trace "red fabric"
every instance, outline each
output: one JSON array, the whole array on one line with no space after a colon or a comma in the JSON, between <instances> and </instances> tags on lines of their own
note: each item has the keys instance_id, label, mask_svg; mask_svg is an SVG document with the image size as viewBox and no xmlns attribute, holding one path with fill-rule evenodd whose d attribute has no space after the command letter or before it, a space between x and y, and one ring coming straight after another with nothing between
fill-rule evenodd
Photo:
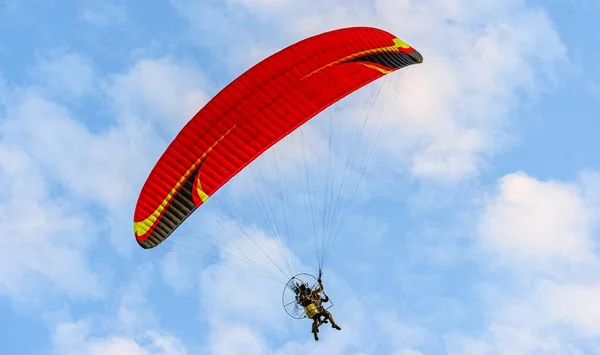
<instances>
[{"instance_id":1,"label":"red fabric","mask_svg":"<svg viewBox=\"0 0 600 355\"><path fill-rule=\"evenodd\" d=\"M153 247L169 235L167 231L153 245L144 245L144 241L152 234L165 213L171 213L170 223L180 224L193 210L173 211L173 198L169 199L167 195L174 189L178 195L182 187L176 184L200 158L201 167L194 178L193 202L196 207L203 203L196 191L196 185L199 180L203 190L210 196L264 151L327 107L361 87L384 75L381 70L392 71L399 68L371 60L370 55L394 45L394 35L376 28L357 27L337 30L311 37L288 47L262 61L247 71L223 89L187 123L157 162L141 191L134 215L134 222L140 222L152 215L163 202L167 208L161 211L158 221L148 224L148 232L135 236L143 247ZM414 53L420 57L416 51L410 48L394 48L395 53Z\"/></svg>"}]
</instances>

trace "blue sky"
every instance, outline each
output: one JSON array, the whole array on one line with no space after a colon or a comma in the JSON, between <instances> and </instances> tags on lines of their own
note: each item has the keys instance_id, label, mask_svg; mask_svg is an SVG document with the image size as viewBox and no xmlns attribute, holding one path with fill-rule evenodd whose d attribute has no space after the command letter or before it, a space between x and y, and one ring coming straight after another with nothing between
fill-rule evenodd
<instances>
[{"instance_id":1,"label":"blue sky","mask_svg":"<svg viewBox=\"0 0 600 355\"><path fill-rule=\"evenodd\" d=\"M600 213L600 159L595 149L600 109L600 45L597 2L580 0L475 2L464 0L376 0L361 2L340 1L260 0L119 2L7 0L0 5L0 321L3 354L165 354L467 354L600 354L600 257L597 238ZM131 227L136 196L152 165L181 127L217 91L258 60L296 40L330 29L354 25L369 25L387 29L420 50L426 61L389 81L407 83L395 102L341 235L325 267L324 284L335 304L331 310L344 330L323 329L319 344L309 334L310 322L289 319L280 307L281 285L198 256L138 248ZM224 191L250 211L252 201L243 184L258 182L256 164ZM327 151L318 130L305 129L312 150L298 157L315 172ZM365 112L365 100L358 94L332 114L351 123ZM213 236L223 234L214 220L226 221L215 202L189 226L210 224ZM278 164L294 177L289 151L299 152L290 139L277 146ZM293 250L304 271L315 272L314 253L305 246ZM250 220L263 231L252 230L264 249L273 248L273 236L259 218ZM268 187L278 186L271 169ZM383 102L389 104L392 91L384 91ZM273 166L266 156L263 167Z\"/></svg>"}]
</instances>

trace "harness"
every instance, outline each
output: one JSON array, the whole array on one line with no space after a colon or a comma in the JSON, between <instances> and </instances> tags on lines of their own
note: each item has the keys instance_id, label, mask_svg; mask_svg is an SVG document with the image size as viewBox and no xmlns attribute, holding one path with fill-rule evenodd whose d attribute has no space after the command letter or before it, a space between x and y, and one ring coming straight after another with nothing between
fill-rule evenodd
<instances>
[{"instance_id":1,"label":"harness","mask_svg":"<svg viewBox=\"0 0 600 355\"><path fill-rule=\"evenodd\" d=\"M300 299L300 304L304 307L304 311L307 317L311 319L320 313L320 308L322 307L317 306L318 301L316 301L321 299L318 295L312 295L312 294L309 296L305 296Z\"/></svg>"},{"instance_id":2,"label":"harness","mask_svg":"<svg viewBox=\"0 0 600 355\"><path fill-rule=\"evenodd\" d=\"M304 307L304 311L307 317L311 319L320 313L317 307L314 303L310 303L308 306Z\"/></svg>"}]
</instances>

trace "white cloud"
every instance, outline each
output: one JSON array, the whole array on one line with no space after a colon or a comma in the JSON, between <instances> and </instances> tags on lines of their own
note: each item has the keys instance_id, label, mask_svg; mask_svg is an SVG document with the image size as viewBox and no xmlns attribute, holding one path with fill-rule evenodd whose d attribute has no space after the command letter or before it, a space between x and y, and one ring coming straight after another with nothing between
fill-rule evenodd
<instances>
[{"instance_id":1,"label":"white cloud","mask_svg":"<svg viewBox=\"0 0 600 355\"><path fill-rule=\"evenodd\" d=\"M197 266L197 263L193 263L189 260L185 260L185 257L191 255L187 254L179 255L173 252L167 254L161 259L160 266L163 279L167 285L169 285L175 292L179 294L187 292L191 290L195 284L193 274L194 266Z\"/></svg>"},{"instance_id":2,"label":"white cloud","mask_svg":"<svg viewBox=\"0 0 600 355\"><path fill-rule=\"evenodd\" d=\"M276 324L284 319L281 307L281 294L284 284L279 284L276 280L286 283L289 271L285 267L286 262L293 263L295 257L275 239L262 234L245 235L239 232L221 249L221 259L223 263L206 268L202 273L201 278L202 295L201 302L210 318L212 314L216 314L225 319L250 320L257 323ZM306 269L297 264L293 271ZM241 264L244 268L240 269L236 266ZM243 255L235 251L242 250ZM233 297L222 297L229 294Z\"/></svg>"},{"instance_id":3,"label":"white cloud","mask_svg":"<svg viewBox=\"0 0 600 355\"><path fill-rule=\"evenodd\" d=\"M204 79L200 72L190 66L178 64L167 58L154 60L144 59L137 62L128 72L114 77L108 90L108 94L116 105L121 115L126 116L133 115L146 121L157 123L163 128L168 129L173 137L181 128L208 100L208 95L203 91Z\"/></svg>"},{"instance_id":4,"label":"white cloud","mask_svg":"<svg viewBox=\"0 0 600 355\"><path fill-rule=\"evenodd\" d=\"M143 275L151 275L155 270L155 265L149 264L133 269L131 280L123 286L119 285L119 289L113 293L118 298L118 303L114 310L114 314L110 314L110 317L104 323L111 332L117 332L124 335L131 336L136 336L142 332L151 329L157 329L159 326L159 319L146 295L153 280L146 277Z\"/></svg>"},{"instance_id":5,"label":"white cloud","mask_svg":"<svg viewBox=\"0 0 600 355\"><path fill-rule=\"evenodd\" d=\"M269 353L266 341L256 333L256 328L233 323L231 324L225 323L223 324L214 324L211 330L211 338L208 346L209 354L242 354L255 355Z\"/></svg>"},{"instance_id":6,"label":"white cloud","mask_svg":"<svg viewBox=\"0 0 600 355\"><path fill-rule=\"evenodd\" d=\"M115 309L111 310L107 314L95 315L88 314L82 319L76 321L58 320L53 325L52 343L54 349L54 353L62 355L88 355L119 354L150 355L183 355L188 354L180 339L161 329L151 308L149 308L145 294L147 286L145 282L138 280L143 273L153 271L147 267L134 270L135 279L119 292L120 301Z\"/></svg>"},{"instance_id":7,"label":"white cloud","mask_svg":"<svg viewBox=\"0 0 600 355\"><path fill-rule=\"evenodd\" d=\"M0 92L3 106L0 128L0 180L3 188L1 192L0 255L4 272L0 272L0 292L25 300L43 289L73 296L97 297L105 291L86 260L91 247L98 243L97 234L109 232L108 239L121 251L130 250L135 244L131 229L131 215L139 189L166 142L159 137L156 128L144 114L151 111L165 125L173 124L168 119L188 120L206 98L199 88L199 74L188 67L181 67L167 60L144 60L132 68L130 72L113 76L112 82L102 85L87 59L72 53L51 53L32 70L36 79L36 87L14 88ZM103 87L114 100L116 124L99 131L93 131L84 124L89 117L80 117L68 107L53 101L48 97L75 99L98 88ZM107 214L91 216L85 211L91 202ZM187 104L177 105L182 99ZM102 222L106 219L109 230Z\"/></svg>"},{"instance_id":8,"label":"white cloud","mask_svg":"<svg viewBox=\"0 0 600 355\"><path fill-rule=\"evenodd\" d=\"M97 79L95 69L88 59L76 53L57 51L41 54L35 66L31 68L30 73L33 82L38 83L43 83L45 93L49 96L63 99L75 100L86 94L95 93L97 89Z\"/></svg>"},{"instance_id":9,"label":"white cloud","mask_svg":"<svg viewBox=\"0 0 600 355\"><path fill-rule=\"evenodd\" d=\"M96 241L96 231L88 227L93 223L88 215L79 211L80 206L66 200L54 198L49 190L48 182L44 180L34 160L24 152L17 148L0 144L0 181L2 185L0 204L0 291L18 302L39 301L56 293L73 297L98 297L105 291L101 285L100 280L86 260L85 253Z\"/></svg>"},{"instance_id":10,"label":"white cloud","mask_svg":"<svg viewBox=\"0 0 600 355\"><path fill-rule=\"evenodd\" d=\"M66 54L62 56L51 55L52 60L42 61L32 72L45 74L38 77L39 83L35 88L18 88L3 95L6 103L6 118L2 125L3 141L8 142L25 150L39 167L50 174L52 181L80 199L96 203L107 211L106 218L112 231L109 239L121 251L130 250L135 243L132 239L124 239L122 235L131 233L131 212L142 184L157 158L182 124L189 119L206 101L206 95L201 91L202 77L197 71L187 66L181 66L167 59L141 60L132 67L130 71L114 75L108 80L96 77L85 59L75 54ZM101 94L110 98L108 104L114 114L115 122L102 130L93 130L84 124L90 120L85 111L76 113L47 97L50 92L68 93L72 99L92 89L90 83L100 83L93 88L102 88ZM81 87L74 84L83 71ZM74 62L76 67L89 69L72 71Z\"/></svg>"},{"instance_id":11,"label":"white cloud","mask_svg":"<svg viewBox=\"0 0 600 355\"><path fill-rule=\"evenodd\" d=\"M510 326L493 323L486 328L487 333L483 339L455 337L453 336L448 337L447 347L450 349L449 354L480 355L490 355L513 354L518 355L541 354L558 355L562 354L567 355L578 355L584 353L567 342L562 342L555 336L540 333L534 330L528 329L522 326Z\"/></svg>"},{"instance_id":12,"label":"white cloud","mask_svg":"<svg viewBox=\"0 0 600 355\"><path fill-rule=\"evenodd\" d=\"M576 262L590 261L593 243L591 232L595 216L591 214L585 199L578 186L559 182L541 182L520 172L503 177L500 181L498 194L490 200L482 217L480 228L481 243L487 248L513 261L551 263L558 261Z\"/></svg>"},{"instance_id":13,"label":"white cloud","mask_svg":"<svg viewBox=\"0 0 600 355\"><path fill-rule=\"evenodd\" d=\"M549 282L551 281L541 282L536 288L536 292L543 311L546 316L550 317L555 321L567 325L573 330L581 334L586 337L597 338L600 333L600 279L597 279L594 284L582 284L565 282L563 283Z\"/></svg>"},{"instance_id":14,"label":"white cloud","mask_svg":"<svg viewBox=\"0 0 600 355\"><path fill-rule=\"evenodd\" d=\"M497 192L489 199L481 217L478 241L486 252L481 260L487 260L490 272L498 277L489 277L481 287L487 308L486 324L481 336L453 335L448 338L448 347L453 349L455 354L581 354L600 350L600 344L597 340L600 329L600 314L596 311L600 305L598 298L600 283L600 260L593 237L597 231L599 214L597 208L598 182L596 173L586 172L575 182L541 181L521 173L510 174L499 180Z\"/></svg>"},{"instance_id":15,"label":"white cloud","mask_svg":"<svg viewBox=\"0 0 600 355\"><path fill-rule=\"evenodd\" d=\"M119 336L96 337L89 334L91 326L88 322L84 322L80 321L75 323L64 323L57 325L53 340L56 355L104 355L108 354L115 355L184 355L188 354L180 340L170 335L160 334L157 332L145 332L137 339Z\"/></svg>"},{"instance_id":16,"label":"white cloud","mask_svg":"<svg viewBox=\"0 0 600 355\"><path fill-rule=\"evenodd\" d=\"M421 353L413 349L411 351L410 348L417 348L421 345L426 344L428 335L426 331L414 325L407 324L400 321L401 318L393 311L376 313L376 321L378 326L382 333L386 335L390 341L391 345L395 348L398 354L412 354L413 351L415 355Z\"/></svg>"},{"instance_id":17,"label":"white cloud","mask_svg":"<svg viewBox=\"0 0 600 355\"><path fill-rule=\"evenodd\" d=\"M26 93L9 109L7 119L3 126L5 140L25 147L35 159L39 166L46 168L54 179L65 188L89 199L109 206L121 203L131 193L131 175L122 174L123 170L135 173L135 165L141 160L131 156L130 152L138 153L139 158L144 158L143 145L130 147L130 139L135 131L124 129L111 129L97 135L92 133L65 107L37 95Z\"/></svg>"}]
</instances>

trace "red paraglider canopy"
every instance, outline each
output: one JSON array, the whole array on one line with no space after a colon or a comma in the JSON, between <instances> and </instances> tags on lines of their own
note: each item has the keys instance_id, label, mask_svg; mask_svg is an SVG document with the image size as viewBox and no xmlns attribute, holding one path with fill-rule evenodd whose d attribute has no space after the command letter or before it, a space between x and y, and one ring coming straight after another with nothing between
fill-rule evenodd
<instances>
[{"instance_id":1,"label":"red paraglider canopy","mask_svg":"<svg viewBox=\"0 0 600 355\"><path fill-rule=\"evenodd\" d=\"M365 27L353 27L326 32L303 40L280 51L260 62L233 81L208 102L183 128L158 161L142 188L134 214L134 230L137 242L144 248L151 248L161 243L198 207L235 175L267 149L323 110L354 91L379 78L400 68L422 62L422 55L394 35L380 29Z\"/></svg>"}]
</instances>

